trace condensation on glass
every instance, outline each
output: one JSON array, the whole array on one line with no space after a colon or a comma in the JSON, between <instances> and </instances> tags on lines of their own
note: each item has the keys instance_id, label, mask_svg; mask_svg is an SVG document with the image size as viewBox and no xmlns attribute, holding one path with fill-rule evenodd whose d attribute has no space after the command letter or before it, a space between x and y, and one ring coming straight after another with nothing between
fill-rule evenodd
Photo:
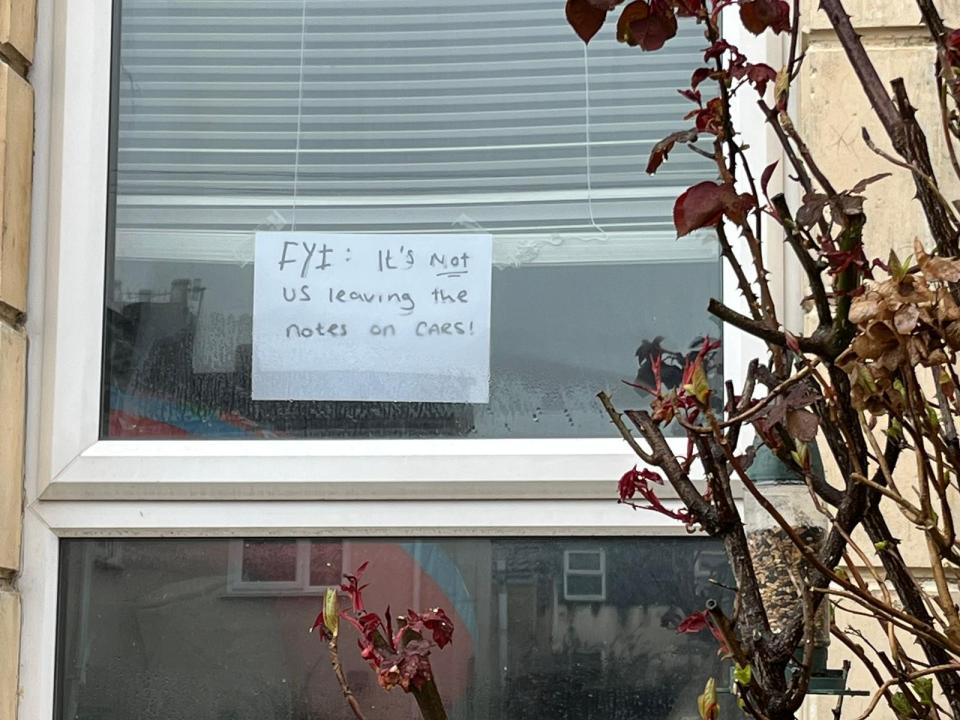
<instances>
[{"instance_id":1,"label":"condensation on glass","mask_svg":"<svg viewBox=\"0 0 960 720\"><path fill-rule=\"evenodd\" d=\"M332 673L325 643L307 631L319 610L325 585L368 560L366 607L381 614L388 604L396 616L408 609L442 607L456 624L451 647L433 651L433 668L452 720L679 720L697 716L696 699L710 675L727 685L711 634L678 634L676 624L711 598L730 603L730 581L721 545L703 538L471 539L413 540L245 540L241 539L65 540L62 544L56 720L348 720L351 716ZM345 674L369 720L419 718L414 701L398 690L386 694L359 656L353 629L344 625L341 645ZM313 556L319 549L325 571L315 579ZM738 718L734 704L725 698L724 718ZM603 571L602 581L570 572ZM584 584L571 587L570 577L584 578Z\"/></svg>"},{"instance_id":2,"label":"condensation on glass","mask_svg":"<svg viewBox=\"0 0 960 720\"><path fill-rule=\"evenodd\" d=\"M684 359L703 337L720 335L705 311L707 299L720 293L720 266L714 237L674 238L672 201L684 188L715 173L708 160L679 147L654 178L643 173L652 144L684 124L682 117L692 106L675 89L687 86L706 40L688 23L662 52L646 54L616 44L612 24L590 43L588 54L564 20L563 2L494 0L481 6L467 0L367 0L347 4L315 0L197 0L189 2L117 0L106 305L102 435L109 438L249 437L608 437L611 428L593 396L604 389L623 405L644 404L647 396L622 381L651 384L650 360L661 348L665 353L664 382L677 384ZM486 404L252 401L250 394L253 235L257 230L398 233L490 232L494 236L490 401Z\"/></svg>"}]
</instances>

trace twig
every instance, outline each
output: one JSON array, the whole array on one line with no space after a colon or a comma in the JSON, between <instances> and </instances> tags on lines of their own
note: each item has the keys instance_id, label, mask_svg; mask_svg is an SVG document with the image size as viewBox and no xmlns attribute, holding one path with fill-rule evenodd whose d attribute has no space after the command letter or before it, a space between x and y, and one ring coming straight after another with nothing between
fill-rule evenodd
<instances>
[{"instance_id":1,"label":"twig","mask_svg":"<svg viewBox=\"0 0 960 720\"><path fill-rule=\"evenodd\" d=\"M708 312L731 325L776 347L785 348L790 347L787 338L782 331L772 328L764 322L755 320L743 315L715 299L710 299L708 306ZM823 357L828 354L826 343L817 338L810 338L796 335L797 344L801 351Z\"/></svg>"},{"instance_id":2,"label":"twig","mask_svg":"<svg viewBox=\"0 0 960 720\"><path fill-rule=\"evenodd\" d=\"M957 216L948 200L941 192L934 179L915 164L897 159L877 146L864 126L861 130L861 136L868 148L877 155L888 162L896 166L909 171L920 181L926 185L932 195L937 198L947 214L955 224L959 223Z\"/></svg>"},{"instance_id":3,"label":"twig","mask_svg":"<svg viewBox=\"0 0 960 720\"><path fill-rule=\"evenodd\" d=\"M883 695L883 691L887 690L891 687L905 682L909 682L928 675L946 672L953 672L960 671L960 664L954 663L948 663L930 667L914 672L906 674L903 678L893 678L884 682L881 687L873 696L865 711L855 720L866 720L876 707L880 699Z\"/></svg>"},{"instance_id":4,"label":"twig","mask_svg":"<svg viewBox=\"0 0 960 720\"><path fill-rule=\"evenodd\" d=\"M804 246L799 232L791 214L785 198L783 194L777 194L771 200L785 231L788 243L799 261L805 272L817 310L819 323L823 327L829 327L833 320L828 295L823 280L822 271L816 260Z\"/></svg>"},{"instance_id":5,"label":"twig","mask_svg":"<svg viewBox=\"0 0 960 720\"><path fill-rule=\"evenodd\" d=\"M654 464L654 460L653 456L641 447L622 419L622 415L615 407L610 397L605 391L601 391L597 396L608 415L622 437L628 444L638 457L648 464Z\"/></svg>"},{"instance_id":6,"label":"twig","mask_svg":"<svg viewBox=\"0 0 960 720\"><path fill-rule=\"evenodd\" d=\"M343 696L357 720L365 720L363 713L357 700L348 684L343 671L338 652L338 639L337 634L333 634L328 644L330 659L336 678L340 686Z\"/></svg>"}]
</instances>

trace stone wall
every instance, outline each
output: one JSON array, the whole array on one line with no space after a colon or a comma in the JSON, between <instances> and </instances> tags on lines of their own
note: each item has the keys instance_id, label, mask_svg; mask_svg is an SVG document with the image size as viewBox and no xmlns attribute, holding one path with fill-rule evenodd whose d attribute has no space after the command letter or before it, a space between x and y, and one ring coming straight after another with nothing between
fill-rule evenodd
<instances>
[{"instance_id":1,"label":"stone wall","mask_svg":"<svg viewBox=\"0 0 960 720\"><path fill-rule=\"evenodd\" d=\"M914 237L929 240L929 232L909 173L891 166L867 148L860 135L863 126L881 148L890 149L888 138L874 114L825 15L817 10L818 0L804 0L803 40L806 56L798 90L797 122L816 159L837 188L849 188L859 180L881 172L892 172L893 176L870 188L865 209L868 220L865 237L869 256L886 257L891 247L903 258L912 254ZM934 51L914 0L844 0L844 4L883 80L887 82L902 76L930 143L930 153L942 188L947 198L960 198L960 186L953 174L940 130L940 117L934 85ZM929 566L923 535L912 528L894 507L889 510L894 535L904 540L901 550L907 562L921 569ZM829 718L837 699L827 696L807 700L806 718ZM873 692L875 685L856 659L851 658L853 665L848 687ZM839 626L858 625L882 648L887 644L873 621L862 625L856 617L837 615ZM948 26L957 27L960 22L960 0L943 0L937 3ZM853 698L844 702L843 718L858 716L868 700ZM840 667L847 654L835 640L831 646L830 667ZM883 720L894 716L883 704L870 717ZM863 540L861 546L871 550L870 541Z\"/></svg>"},{"instance_id":2,"label":"stone wall","mask_svg":"<svg viewBox=\"0 0 960 720\"><path fill-rule=\"evenodd\" d=\"M25 397L26 336L24 330L30 224L33 150L33 93L27 76L33 57L35 29L35 0L0 0L0 720L14 720L17 711L20 632L20 599L16 589L16 579L20 564L20 541L22 516Z\"/></svg>"}]
</instances>

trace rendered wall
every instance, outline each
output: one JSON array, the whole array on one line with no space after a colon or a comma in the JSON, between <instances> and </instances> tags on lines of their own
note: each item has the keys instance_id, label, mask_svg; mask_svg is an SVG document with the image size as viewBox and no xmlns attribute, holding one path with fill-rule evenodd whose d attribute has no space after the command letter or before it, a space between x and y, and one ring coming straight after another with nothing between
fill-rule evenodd
<instances>
[{"instance_id":1,"label":"rendered wall","mask_svg":"<svg viewBox=\"0 0 960 720\"><path fill-rule=\"evenodd\" d=\"M798 94L797 124L819 164L837 188L849 188L859 180L881 172L891 172L893 176L870 188L865 209L868 222L865 234L868 256L886 258L891 247L903 258L912 254L914 238L929 240L929 232L909 173L892 166L868 149L861 137L861 128L865 126L874 142L884 149L891 150L887 136L874 114L825 15L817 10L818 0L804 0L803 40L806 53ZM914 0L844 0L844 5L885 83L902 76L929 141L930 153L941 187L948 198L960 198L960 188L953 174L942 135L934 81L935 52ZM929 563L923 535L909 524L895 508L888 508L893 535L904 540L900 549L909 564L929 576ZM845 657L853 663L848 687L873 692L876 686L855 658L834 640L830 653L830 667L840 667ZM887 644L875 622L860 623L854 616L837 614L837 625L861 627L878 648L886 649ZM837 699L825 696L806 701L806 718L830 718ZM949 28L960 24L960 0L941 0L937 3ZM844 701L843 718L856 718L867 705L868 698L851 698ZM882 702L870 717L879 720L894 717ZM872 543L861 537L861 547L872 553Z\"/></svg>"}]
</instances>

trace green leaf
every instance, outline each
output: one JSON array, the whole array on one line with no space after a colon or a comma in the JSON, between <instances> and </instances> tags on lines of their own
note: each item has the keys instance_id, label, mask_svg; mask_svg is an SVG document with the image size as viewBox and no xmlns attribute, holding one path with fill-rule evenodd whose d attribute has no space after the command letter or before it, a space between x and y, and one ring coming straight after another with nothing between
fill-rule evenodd
<instances>
[{"instance_id":1,"label":"green leaf","mask_svg":"<svg viewBox=\"0 0 960 720\"><path fill-rule=\"evenodd\" d=\"M902 717L907 718L911 718L913 714L912 707L903 692L897 692L892 696L891 705L895 712Z\"/></svg>"},{"instance_id":2,"label":"green leaf","mask_svg":"<svg viewBox=\"0 0 960 720\"><path fill-rule=\"evenodd\" d=\"M910 269L912 261L912 256L908 256L907 260L902 262L893 250L891 250L888 259L888 265L891 275L898 283L903 281Z\"/></svg>"},{"instance_id":3,"label":"green leaf","mask_svg":"<svg viewBox=\"0 0 960 720\"><path fill-rule=\"evenodd\" d=\"M877 542L873 544L877 552L883 552L889 549L890 545L890 541L885 540Z\"/></svg>"},{"instance_id":4,"label":"green leaf","mask_svg":"<svg viewBox=\"0 0 960 720\"><path fill-rule=\"evenodd\" d=\"M895 418L890 420L890 422L885 432L887 436L894 440L903 440L903 430L902 423Z\"/></svg>"},{"instance_id":5,"label":"green leaf","mask_svg":"<svg viewBox=\"0 0 960 720\"><path fill-rule=\"evenodd\" d=\"M703 405L707 405L711 391L705 370L702 362L698 362L694 368L690 383L685 385L684 389L698 400Z\"/></svg>"},{"instance_id":6,"label":"green leaf","mask_svg":"<svg viewBox=\"0 0 960 720\"><path fill-rule=\"evenodd\" d=\"M338 636L339 622L339 611L338 592L335 587L327 587L324 599L324 625L334 639Z\"/></svg>"},{"instance_id":7,"label":"green leaf","mask_svg":"<svg viewBox=\"0 0 960 720\"><path fill-rule=\"evenodd\" d=\"M871 373L867 369L860 367L858 371L858 383L864 390L870 393L876 393L878 389Z\"/></svg>"},{"instance_id":8,"label":"green leaf","mask_svg":"<svg viewBox=\"0 0 960 720\"><path fill-rule=\"evenodd\" d=\"M736 663L733 673L734 680L741 685L745 687L751 684L752 676L752 665L741 666Z\"/></svg>"},{"instance_id":9,"label":"green leaf","mask_svg":"<svg viewBox=\"0 0 960 720\"><path fill-rule=\"evenodd\" d=\"M718 720L719 716L719 707L717 698L716 685L714 678L710 677L705 684L704 692L697 699L698 705L698 709L701 720Z\"/></svg>"},{"instance_id":10,"label":"green leaf","mask_svg":"<svg viewBox=\"0 0 960 720\"><path fill-rule=\"evenodd\" d=\"M837 567L834 571L835 573L840 579L845 581L849 579L847 571L843 568Z\"/></svg>"},{"instance_id":11,"label":"green leaf","mask_svg":"<svg viewBox=\"0 0 960 720\"><path fill-rule=\"evenodd\" d=\"M905 400L906 397L906 390L905 386L900 378L894 380L893 387Z\"/></svg>"},{"instance_id":12,"label":"green leaf","mask_svg":"<svg viewBox=\"0 0 960 720\"><path fill-rule=\"evenodd\" d=\"M929 676L917 679L910 684L918 696L921 703L930 707L933 703L933 680Z\"/></svg>"},{"instance_id":13,"label":"green leaf","mask_svg":"<svg viewBox=\"0 0 960 720\"><path fill-rule=\"evenodd\" d=\"M795 450L791 451L791 457L797 465L799 467L804 469L808 468L809 452L807 444L799 441L795 441Z\"/></svg>"}]
</instances>

